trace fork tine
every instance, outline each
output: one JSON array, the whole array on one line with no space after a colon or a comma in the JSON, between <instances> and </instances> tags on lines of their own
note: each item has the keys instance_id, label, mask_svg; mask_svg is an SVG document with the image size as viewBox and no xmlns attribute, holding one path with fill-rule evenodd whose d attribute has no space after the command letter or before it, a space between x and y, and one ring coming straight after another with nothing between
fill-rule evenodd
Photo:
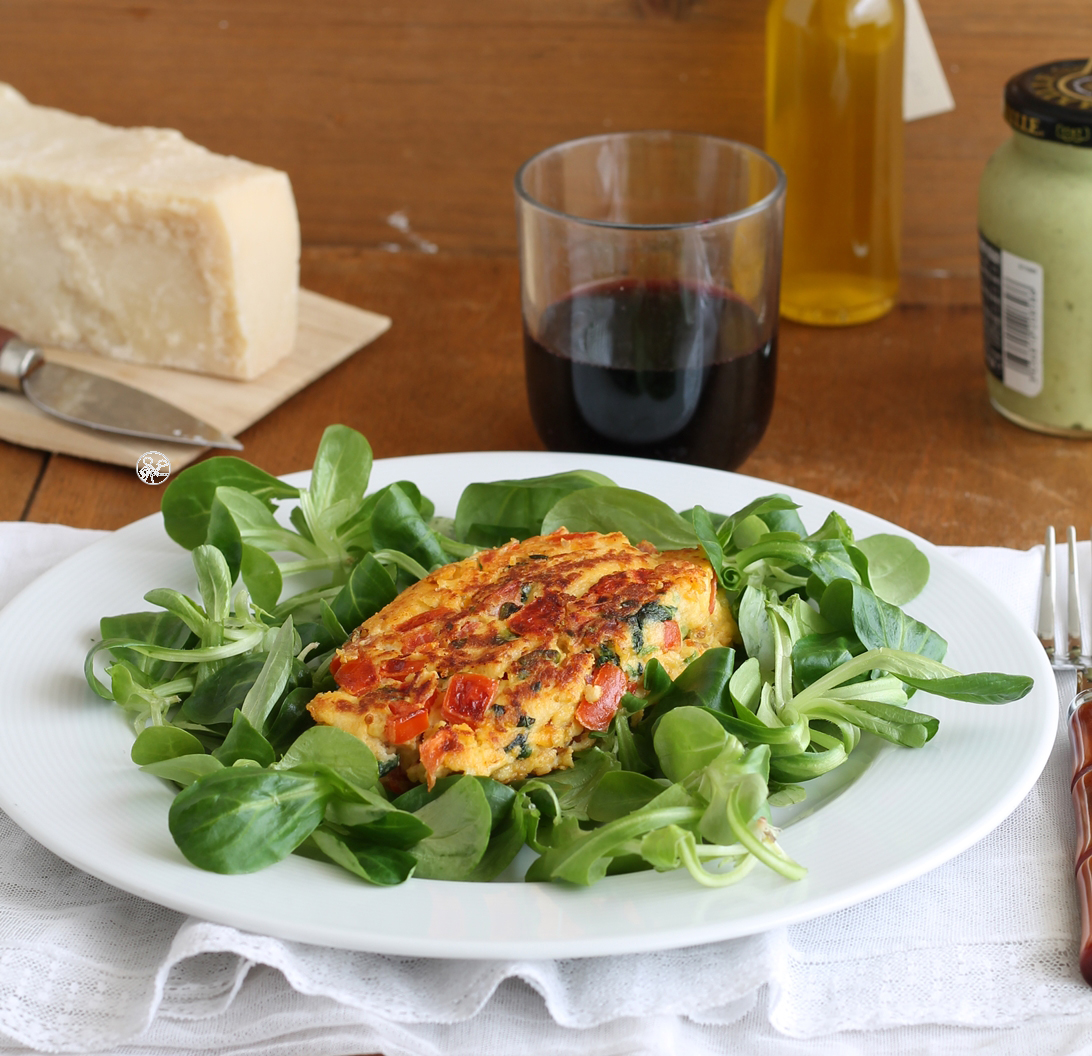
<instances>
[{"instance_id":1,"label":"fork tine","mask_svg":"<svg viewBox=\"0 0 1092 1056\"><path fill-rule=\"evenodd\" d=\"M1044 551L1043 569L1041 578L1037 635L1051 662L1055 661L1055 549L1056 539L1054 527L1047 527Z\"/></svg>"},{"instance_id":2,"label":"fork tine","mask_svg":"<svg viewBox=\"0 0 1092 1056\"><path fill-rule=\"evenodd\" d=\"M1067 529L1068 571L1067 631L1068 658L1074 663L1078 665L1084 652L1082 637L1080 579L1077 560L1076 533L1075 528L1071 526Z\"/></svg>"}]
</instances>

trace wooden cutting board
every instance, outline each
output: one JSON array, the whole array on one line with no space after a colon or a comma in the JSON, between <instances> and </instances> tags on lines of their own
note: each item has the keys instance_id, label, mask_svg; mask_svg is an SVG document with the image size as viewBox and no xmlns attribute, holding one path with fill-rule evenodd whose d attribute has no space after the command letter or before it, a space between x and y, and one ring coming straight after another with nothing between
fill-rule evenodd
<instances>
[{"instance_id":1,"label":"wooden cutting board","mask_svg":"<svg viewBox=\"0 0 1092 1056\"><path fill-rule=\"evenodd\" d=\"M244 382L179 371L121 363L91 353L50 348L44 349L48 360L109 377L155 395L186 410L234 437L353 353L390 328L390 318L305 290L300 290L297 338L292 352L259 378ZM166 455L174 471L192 462L208 448L123 436L76 426L41 412L24 396L0 391L0 439L27 446L130 467L151 447Z\"/></svg>"}]
</instances>

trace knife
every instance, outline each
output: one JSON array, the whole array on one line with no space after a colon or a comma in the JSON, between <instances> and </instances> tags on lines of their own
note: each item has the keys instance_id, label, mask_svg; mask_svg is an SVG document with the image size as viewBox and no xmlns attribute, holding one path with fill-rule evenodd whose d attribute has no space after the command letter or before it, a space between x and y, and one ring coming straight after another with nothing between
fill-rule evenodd
<instances>
[{"instance_id":1,"label":"knife","mask_svg":"<svg viewBox=\"0 0 1092 1056\"><path fill-rule=\"evenodd\" d=\"M0 388L23 393L40 411L74 424L113 433L191 445L242 450L243 445L220 430L172 404L133 387L99 375L47 361L39 349L8 330L0 328Z\"/></svg>"},{"instance_id":2,"label":"knife","mask_svg":"<svg viewBox=\"0 0 1092 1056\"><path fill-rule=\"evenodd\" d=\"M1071 789L1076 831L1076 851L1075 870L1081 926L1081 939L1079 953L1079 968L1086 982L1092 984L1092 814L1092 690L1088 690L1086 677L1078 676L1078 692L1068 708L1067 723L1073 759L1073 774Z\"/></svg>"},{"instance_id":3,"label":"knife","mask_svg":"<svg viewBox=\"0 0 1092 1056\"><path fill-rule=\"evenodd\" d=\"M1056 639L1055 599L1056 593L1055 528L1049 525L1046 532L1040 587L1038 623L1036 633L1054 670L1076 670L1077 690L1064 715L1070 741L1072 766L1071 793L1075 824L1076 850L1074 865L1081 934L1078 957L1080 972L1087 983L1092 985L1092 667L1082 628L1081 590L1075 529L1071 525L1067 530L1068 571L1065 648L1059 648Z\"/></svg>"}]
</instances>

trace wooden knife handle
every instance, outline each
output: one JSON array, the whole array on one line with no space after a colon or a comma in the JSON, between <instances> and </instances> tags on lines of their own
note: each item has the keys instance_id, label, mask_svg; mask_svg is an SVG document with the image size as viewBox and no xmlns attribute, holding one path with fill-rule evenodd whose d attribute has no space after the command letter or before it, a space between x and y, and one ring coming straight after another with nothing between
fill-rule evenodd
<instances>
[{"instance_id":1,"label":"wooden knife handle","mask_svg":"<svg viewBox=\"0 0 1092 1056\"><path fill-rule=\"evenodd\" d=\"M0 349L1 351L9 340L17 335L13 331L0 327Z\"/></svg>"},{"instance_id":2,"label":"wooden knife handle","mask_svg":"<svg viewBox=\"0 0 1092 1056\"><path fill-rule=\"evenodd\" d=\"M1073 762L1073 777L1071 787L1076 833L1076 887L1080 912L1081 932L1079 961L1081 973L1085 980L1092 986L1092 692L1086 691L1077 695L1069 710L1068 723Z\"/></svg>"}]
</instances>

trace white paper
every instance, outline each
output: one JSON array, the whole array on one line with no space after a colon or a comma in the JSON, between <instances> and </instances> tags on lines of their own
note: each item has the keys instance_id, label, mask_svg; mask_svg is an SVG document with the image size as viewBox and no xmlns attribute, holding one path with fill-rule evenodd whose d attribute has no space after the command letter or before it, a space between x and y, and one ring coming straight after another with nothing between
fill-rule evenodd
<instances>
[{"instance_id":1,"label":"white paper","mask_svg":"<svg viewBox=\"0 0 1092 1056\"><path fill-rule=\"evenodd\" d=\"M903 110L905 122L954 110L955 103L942 66L918 0L905 0L905 37Z\"/></svg>"}]
</instances>

